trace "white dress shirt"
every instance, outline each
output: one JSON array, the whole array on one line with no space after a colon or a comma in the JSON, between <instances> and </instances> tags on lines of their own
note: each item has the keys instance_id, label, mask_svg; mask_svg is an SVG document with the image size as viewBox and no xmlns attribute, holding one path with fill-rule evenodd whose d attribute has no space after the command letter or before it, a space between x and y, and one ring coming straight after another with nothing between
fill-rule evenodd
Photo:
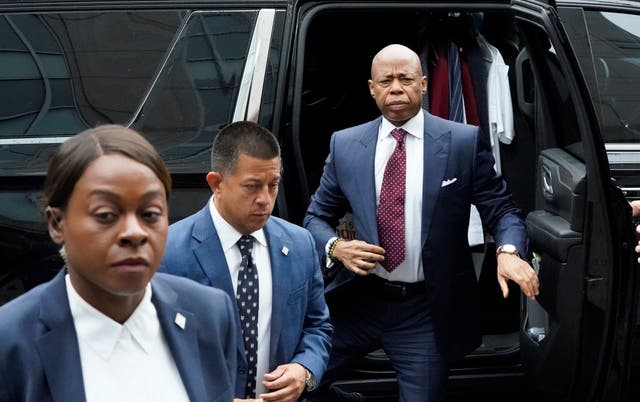
<instances>
[{"instance_id":1,"label":"white dress shirt","mask_svg":"<svg viewBox=\"0 0 640 402\"><path fill-rule=\"evenodd\" d=\"M499 142L510 144L513 140L515 135L514 126L514 121L510 87L508 76L509 66L505 64L499 50L487 42L486 45L492 54L493 60L489 68L487 84L488 115L489 119L491 145L495 161L495 171L501 175L500 150Z\"/></svg>"},{"instance_id":2,"label":"white dress shirt","mask_svg":"<svg viewBox=\"0 0 640 402\"><path fill-rule=\"evenodd\" d=\"M424 113L421 111L400 127L408 133L405 137L406 161L406 186L405 209L405 260L395 270L390 273L379 264L374 268L373 273L387 280L409 282L417 282L424 279L424 273L422 268L421 249L422 201L424 158ZM374 165L376 200L376 205L379 204L380 194L384 173L387 162L394 150L397 142L390 132L397 127L383 117L378 133Z\"/></svg>"},{"instance_id":3,"label":"white dress shirt","mask_svg":"<svg viewBox=\"0 0 640 402\"><path fill-rule=\"evenodd\" d=\"M271 329L272 301L272 274L269 254L264 229L250 233L255 239L252 255L253 260L258 272L259 309L258 314L258 338L256 395L269 391L262 384L264 374L269 372L270 337ZM242 235L236 230L220 215L215 206L213 197L210 198L209 205L212 219L224 252L233 286L234 292L237 292L238 275L242 258L240 251L236 244Z\"/></svg>"},{"instance_id":4,"label":"white dress shirt","mask_svg":"<svg viewBox=\"0 0 640 402\"><path fill-rule=\"evenodd\" d=\"M142 301L124 324L119 324L90 305L76 292L67 273L65 279L69 304L78 340L84 387L87 402L111 402L115 401L156 402L160 401L173 402L188 402L189 398L172 355L162 331L155 308L151 301L151 286L147 285Z\"/></svg>"}]
</instances>

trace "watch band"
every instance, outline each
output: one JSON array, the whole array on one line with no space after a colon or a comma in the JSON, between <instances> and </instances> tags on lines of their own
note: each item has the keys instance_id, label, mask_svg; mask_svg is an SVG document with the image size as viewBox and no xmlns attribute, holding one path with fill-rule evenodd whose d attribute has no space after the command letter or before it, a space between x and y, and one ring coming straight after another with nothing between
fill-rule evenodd
<instances>
[{"instance_id":1,"label":"watch band","mask_svg":"<svg viewBox=\"0 0 640 402\"><path fill-rule=\"evenodd\" d=\"M316 386L315 376L309 370L305 368L306 372L305 385L305 391L310 392L314 390Z\"/></svg>"}]
</instances>

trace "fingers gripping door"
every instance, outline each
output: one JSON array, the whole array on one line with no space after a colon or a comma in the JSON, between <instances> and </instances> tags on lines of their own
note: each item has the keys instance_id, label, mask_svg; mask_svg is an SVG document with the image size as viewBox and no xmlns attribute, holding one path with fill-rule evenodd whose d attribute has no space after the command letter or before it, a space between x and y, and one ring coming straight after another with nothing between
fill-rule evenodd
<instances>
[{"instance_id":1,"label":"fingers gripping door","mask_svg":"<svg viewBox=\"0 0 640 402\"><path fill-rule=\"evenodd\" d=\"M533 256L532 264L538 271L540 282L540 294L535 301L523 301L523 317L521 332L521 349L529 379L536 381L533 388L546 394L548 400L561 399L566 394L578 360L577 352L581 321L584 268L584 256L583 235L586 194L585 165L562 149L545 149L540 155L537 168L536 189L536 210L528 214L526 222L529 239L529 252Z\"/></svg>"}]
</instances>

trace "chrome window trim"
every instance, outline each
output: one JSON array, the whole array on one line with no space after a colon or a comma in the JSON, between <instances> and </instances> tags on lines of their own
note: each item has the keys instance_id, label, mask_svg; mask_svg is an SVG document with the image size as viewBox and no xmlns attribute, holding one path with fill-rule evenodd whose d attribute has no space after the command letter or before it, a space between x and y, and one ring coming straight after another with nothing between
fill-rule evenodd
<instances>
[{"instance_id":1,"label":"chrome window trim","mask_svg":"<svg viewBox=\"0 0 640 402\"><path fill-rule=\"evenodd\" d=\"M612 167L617 164L640 164L640 144L634 143L610 143L605 145L609 162Z\"/></svg>"},{"instance_id":2,"label":"chrome window trim","mask_svg":"<svg viewBox=\"0 0 640 402\"><path fill-rule=\"evenodd\" d=\"M38 137L18 138L14 138L0 139L0 145L22 145L45 144L57 144L62 143L72 136L58 136L56 137Z\"/></svg>"},{"instance_id":3,"label":"chrome window trim","mask_svg":"<svg viewBox=\"0 0 640 402\"><path fill-rule=\"evenodd\" d=\"M258 14L241 81L237 100L232 122L247 120L257 122L259 115L266 70L275 17L275 9L261 9Z\"/></svg>"}]
</instances>

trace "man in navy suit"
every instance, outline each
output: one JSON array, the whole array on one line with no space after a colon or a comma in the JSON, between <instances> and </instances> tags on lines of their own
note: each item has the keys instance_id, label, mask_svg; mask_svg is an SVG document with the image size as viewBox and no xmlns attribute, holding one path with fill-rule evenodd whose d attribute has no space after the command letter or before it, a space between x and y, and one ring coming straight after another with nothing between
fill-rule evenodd
<instances>
[{"instance_id":1,"label":"man in navy suit","mask_svg":"<svg viewBox=\"0 0 640 402\"><path fill-rule=\"evenodd\" d=\"M0 402L85 402L85 386L76 330L69 305L64 268L53 280L34 289L0 308L0 363ZM227 402L233 398L237 354L234 347L238 331L231 300L221 291L202 286L185 279L157 273L151 281L152 296L151 301L156 310L162 333L174 359L190 401L208 402L212 401Z\"/></svg>"},{"instance_id":2,"label":"man in navy suit","mask_svg":"<svg viewBox=\"0 0 640 402\"><path fill-rule=\"evenodd\" d=\"M214 195L201 211L170 226L166 252L160 270L189 278L201 283L222 289L238 302L236 310L240 318L243 339L239 342L241 359L239 364L236 397L251 399L258 397L265 401L295 401L306 391L311 391L324 372L329 354L332 329L324 296L324 289L319 259L312 236L308 231L271 215L275 202L281 175L280 148L274 136L265 128L250 122L236 122L221 130L214 141L212 149L212 170L205 178Z\"/></svg>"},{"instance_id":3,"label":"man in navy suit","mask_svg":"<svg viewBox=\"0 0 640 402\"><path fill-rule=\"evenodd\" d=\"M538 291L538 279L532 268L519 257L526 252L525 226L507 191L505 183L495 172L490 146L482 140L477 127L450 122L431 115L420 107L427 86L418 55L402 45L389 45L373 58L369 90L383 116L373 121L334 133L319 187L312 198L303 224L314 236L320 255L325 255L328 268L339 270L325 289L335 331L332 351L325 378L327 384L352 360L378 348L383 348L396 371L401 402L441 401L444 397L449 361L462 357L480 344L477 304L477 285L467 239L470 205L477 205L485 227L493 234L498 250L498 281L506 298L508 294L507 280L515 281L527 297L534 298ZM335 226L346 212L352 213L357 240L348 241L336 237ZM319 401L329 400L324 384L314 397Z\"/></svg>"}]
</instances>

